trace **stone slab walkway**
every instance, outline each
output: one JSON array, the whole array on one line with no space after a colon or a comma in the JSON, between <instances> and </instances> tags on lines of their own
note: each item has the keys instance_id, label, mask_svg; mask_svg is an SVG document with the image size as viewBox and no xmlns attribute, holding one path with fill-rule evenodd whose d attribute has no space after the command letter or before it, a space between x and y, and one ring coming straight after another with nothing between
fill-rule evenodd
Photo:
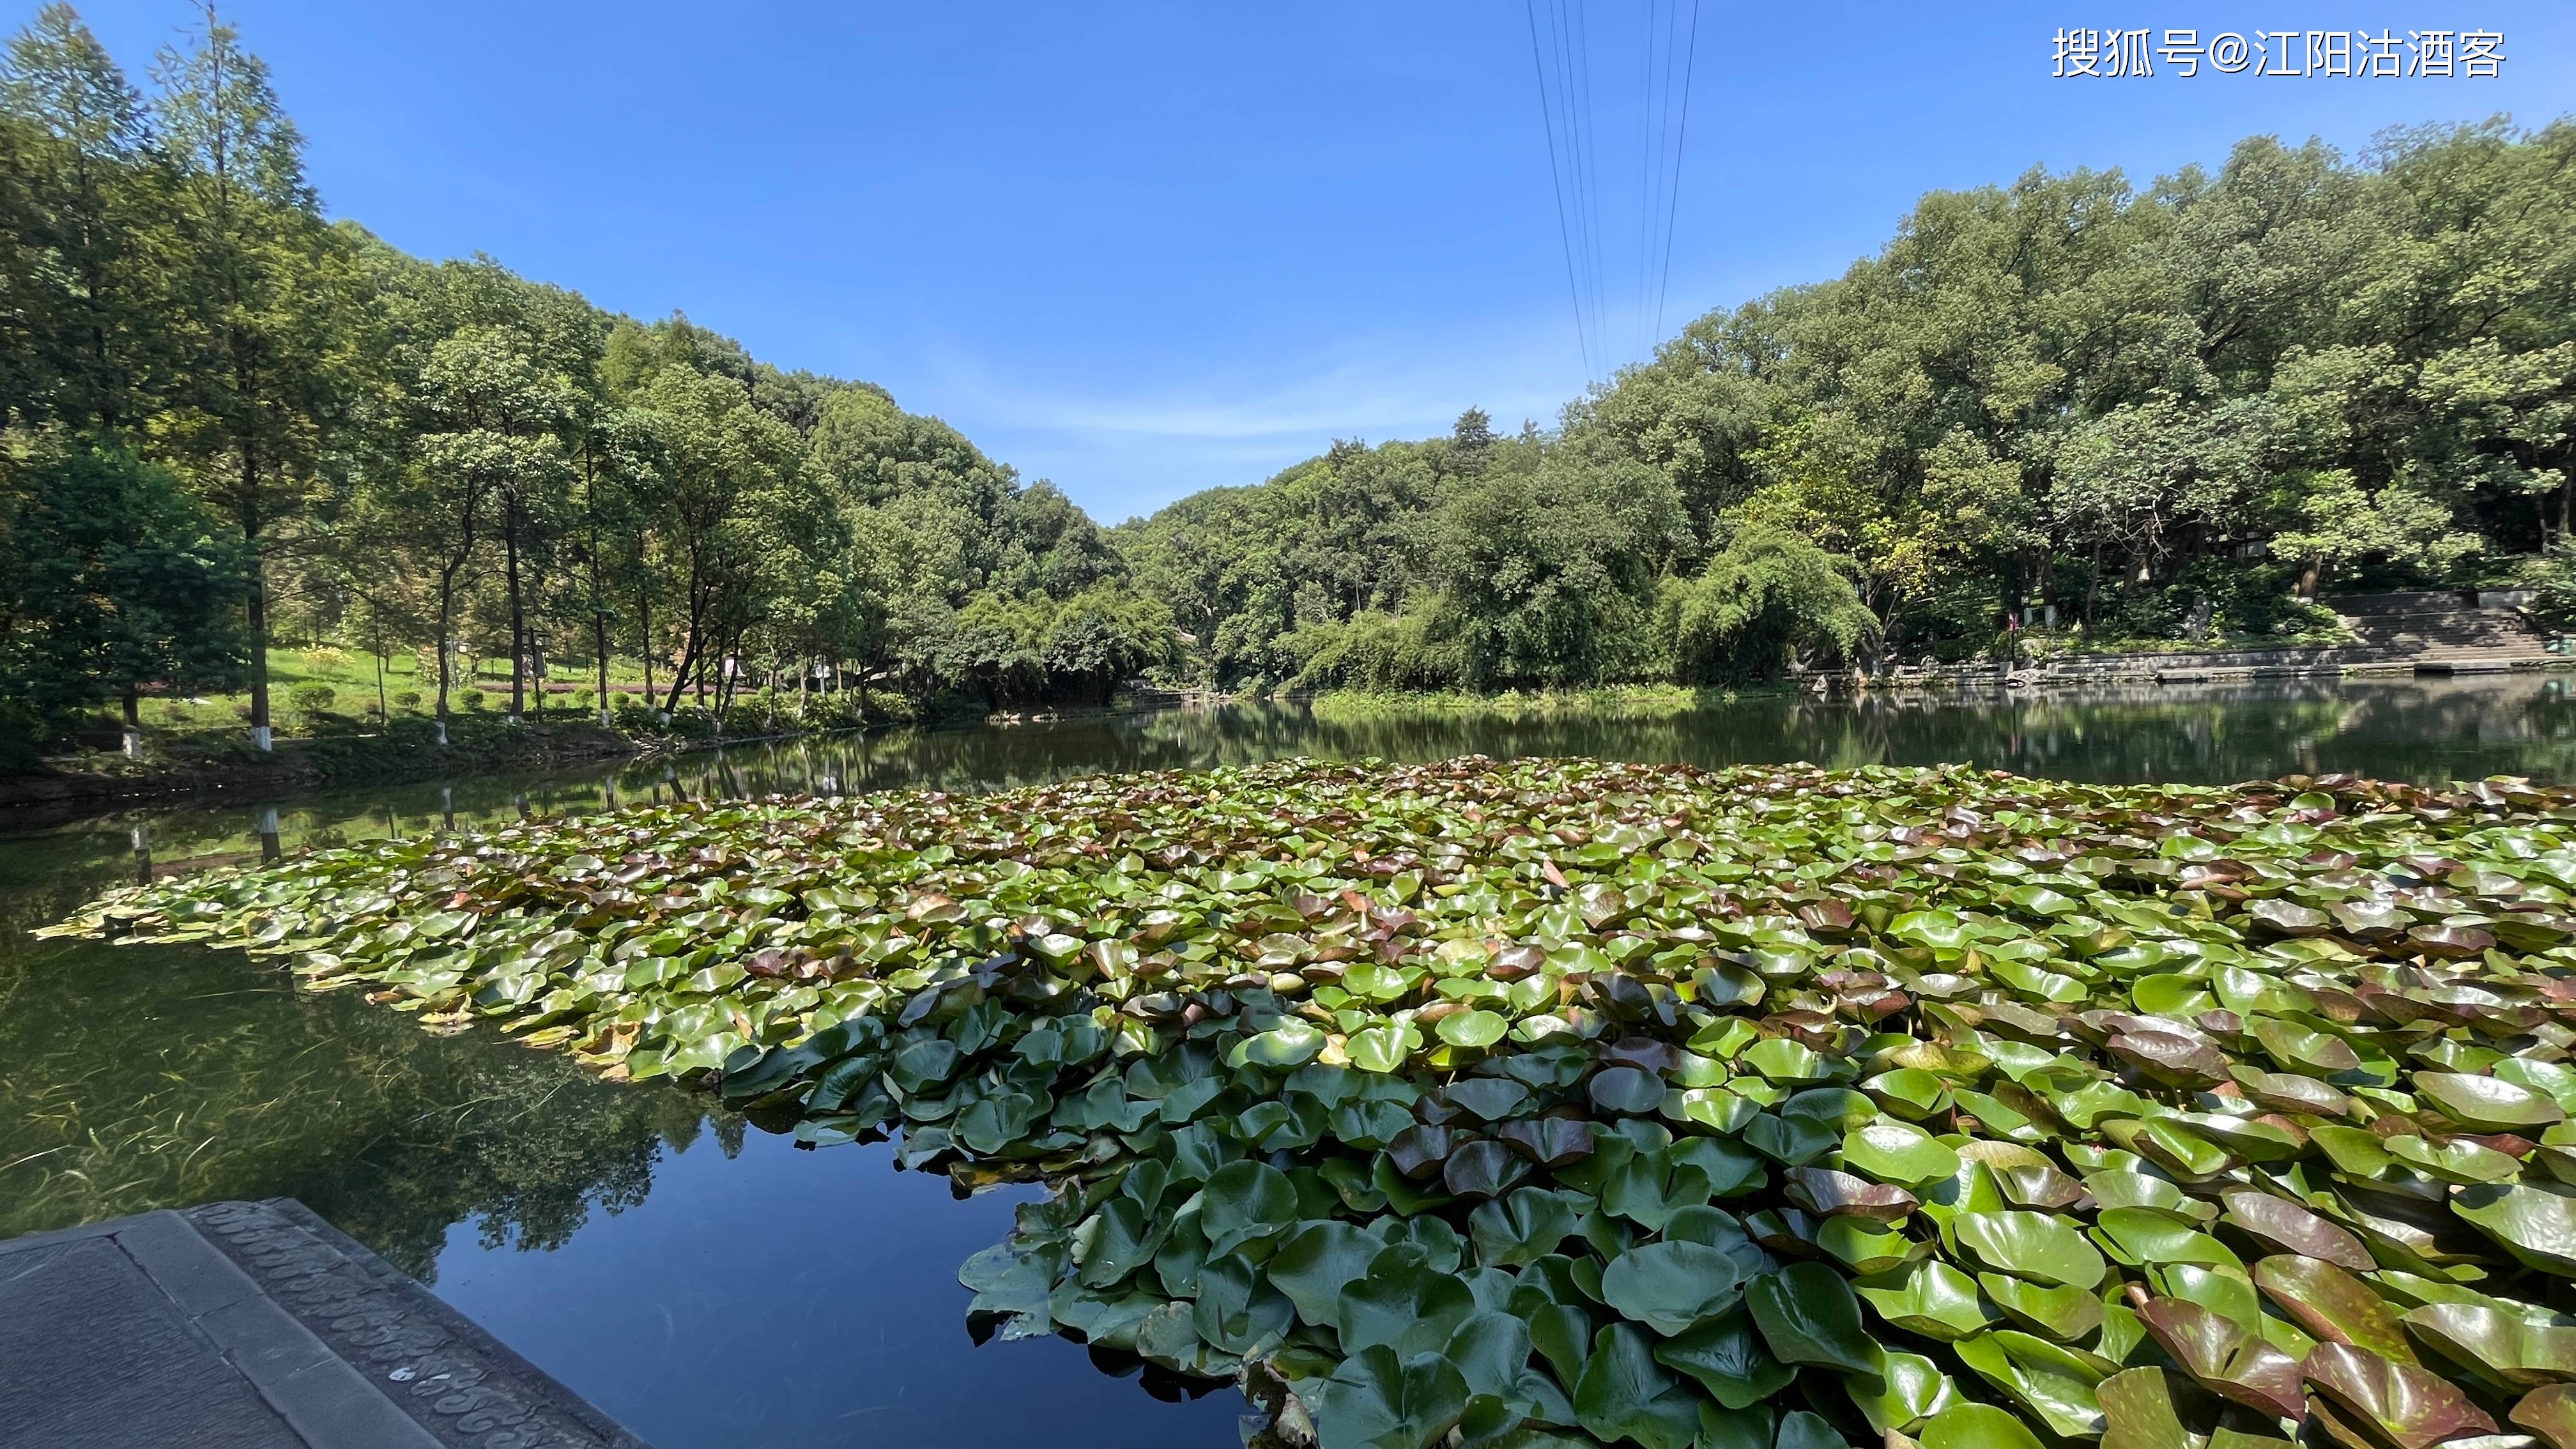
<instances>
[{"instance_id":1,"label":"stone slab walkway","mask_svg":"<svg viewBox=\"0 0 2576 1449\"><path fill-rule=\"evenodd\" d=\"M0 1242L0 1449L641 1449L648 1447L412 1281L290 1198L152 1213Z\"/></svg>"}]
</instances>

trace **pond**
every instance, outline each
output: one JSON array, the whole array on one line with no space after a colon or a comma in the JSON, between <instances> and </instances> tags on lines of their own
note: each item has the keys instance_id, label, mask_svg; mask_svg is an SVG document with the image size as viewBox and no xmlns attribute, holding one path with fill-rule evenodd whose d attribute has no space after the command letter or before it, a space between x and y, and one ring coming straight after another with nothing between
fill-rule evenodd
<instances>
[{"instance_id":1,"label":"pond","mask_svg":"<svg viewBox=\"0 0 2576 1449\"><path fill-rule=\"evenodd\" d=\"M474 1033L441 1037L353 995L296 994L275 971L194 947L31 943L24 933L135 874L682 793L992 788L1089 771L1176 768L1304 755L1424 760L1465 753L1581 755L1708 764L1805 759L1829 766L1950 761L2104 781L2220 781L2340 769L2428 783L2498 773L2576 779L2576 701L2556 676L2453 681L2391 680L1843 701L1771 696L1661 716L1317 713L1299 706L1232 707L965 731L745 747L632 767L122 813L0 836L0 1235L210 1199L293 1195L342 1226L662 1449L898 1443L1228 1444L1243 1406L1229 1389L1197 1396L1057 1339L973 1344L956 1267L1007 1232L1024 1187L954 1201L946 1177L898 1172L884 1146L804 1152L677 1088L592 1081L561 1058Z\"/></svg>"}]
</instances>

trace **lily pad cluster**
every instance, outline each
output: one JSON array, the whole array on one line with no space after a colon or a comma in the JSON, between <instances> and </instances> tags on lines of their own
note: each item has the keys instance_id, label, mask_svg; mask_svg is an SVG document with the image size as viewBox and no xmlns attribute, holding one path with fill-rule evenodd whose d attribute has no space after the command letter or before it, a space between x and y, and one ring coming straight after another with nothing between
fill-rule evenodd
<instances>
[{"instance_id":1,"label":"lily pad cluster","mask_svg":"<svg viewBox=\"0 0 2576 1449\"><path fill-rule=\"evenodd\" d=\"M1304 764L1087 780L975 799L938 794L670 806L342 851L117 893L58 930L227 944L286 958L313 987L359 986L441 1028L488 1022L626 1076L682 1075L814 1145L888 1134L907 1166L1055 1188L963 1271L979 1323L1013 1336L1056 1333L1266 1391L1276 1436L1379 1449L1628 1442L1654 1449L1904 1449L2250 1449L2286 1439L2373 1449L2576 1447L2576 906L2576 793L2499 780L2439 792L2337 776L2221 789L2102 787L1951 770L1686 767L1471 759L1411 768Z\"/></svg>"}]
</instances>

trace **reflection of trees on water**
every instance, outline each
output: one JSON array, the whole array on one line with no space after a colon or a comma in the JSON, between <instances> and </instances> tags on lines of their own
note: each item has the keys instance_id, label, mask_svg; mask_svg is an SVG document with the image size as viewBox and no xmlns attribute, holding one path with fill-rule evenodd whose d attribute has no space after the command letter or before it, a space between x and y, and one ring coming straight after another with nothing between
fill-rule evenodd
<instances>
[{"instance_id":1,"label":"reflection of trees on water","mask_svg":"<svg viewBox=\"0 0 2576 1449\"><path fill-rule=\"evenodd\" d=\"M537 1249L563 1243L596 1206L614 1210L644 1200L659 1147L685 1147L708 1130L707 1103L675 1088L626 1086L590 1079L561 1054L524 1050L482 1032L447 1040L354 995L298 993L277 971L187 947L120 948L66 942L0 958L0 1237L167 1206L230 1198L294 1195L413 1275L427 1279L450 1224L480 1217L487 1243L509 1237ZM740 1119L718 1118L712 1127L727 1155L740 1147Z\"/></svg>"},{"instance_id":2,"label":"reflection of trees on water","mask_svg":"<svg viewBox=\"0 0 2576 1449\"><path fill-rule=\"evenodd\" d=\"M1960 762L2027 773L2106 781L2220 782L2335 769L2431 783L2510 772L2559 782L2576 778L2576 704L2563 677L2509 677L2099 686L2067 692L1751 696L1706 709L1673 712L1376 710L1317 712L1301 702L1265 702L991 728L838 736L741 746L539 777L505 777L337 792L277 807L284 848L316 848L642 802L784 793L850 793L899 788L1000 789L1089 772L1242 764L1298 755L1419 761L1462 754L1595 756L1715 764L1804 760L1830 767ZM134 877L133 829L144 829L155 867L260 857L260 805L129 811L34 836L0 840L0 930L56 918L101 888Z\"/></svg>"}]
</instances>

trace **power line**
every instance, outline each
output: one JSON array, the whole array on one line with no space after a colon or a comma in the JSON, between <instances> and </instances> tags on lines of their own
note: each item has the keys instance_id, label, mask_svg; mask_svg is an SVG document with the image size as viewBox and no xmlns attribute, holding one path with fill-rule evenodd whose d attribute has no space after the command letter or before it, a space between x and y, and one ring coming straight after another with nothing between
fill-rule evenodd
<instances>
[{"instance_id":1,"label":"power line","mask_svg":"<svg viewBox=\"0 0 2576 1449\"><path fill-rule=\"evenodd\" d=\"M1585 225L1590 276L1594 334L1598 339L1607 336L1607 293L1601 225L1602 215L1600 176L1597 157L1588 32L1584 0L1557 0L1563 12L1571 16L1572 91L1576 98L1576 148L1583 201L1580 216ZM1603 372L1609 371L1613 360L1604 348Z\"/></svg>"},{"instance_id":2,"label":"power line","mask_svg":"<svg viewBox=\"0 0 2576 1449\"><path fill-rule=\"evenodd\" d=\"M1644 24L1640 32L1605 31L1605 47L1636 33L1639 39L1638 132L1626 132L1622 115L1611 142L1602 137L1592 46L1582 0L1525 0L1525 12L1568 284L1587 381L1600 381L1632 358L1650 358L1660 339L1668 300L1671 257L1677 238L1678 192L1685 147L1700 5L1694 0L1686 29L1676 0L1644 0ZM1623 147L1632 136L1637 140L1635 235L1617 236L1630 225L1624 199L1609 195L1628 183ZM1624 76L1624 56L1608 60L1611 75ZM1629 98L1604 91L1615 108Z\"/></svg>"},{"instance_id":3,"label":"power line","mask_svg":"<svg viewBox=\"0 0 2576 1449\"><path fill-rule=\"evenodd\" d=\"M1590 342L1586 329L1581 292L1576 277L1572 231L1568 223L1565 185L1558 157L1555 119L1549 102L1545 67L1541 55L1535 11L1535 0L1525 0L1525 11L1528 17L1534 68L1538 83L1543 126L1547 135L1552 185L1556 201L1570 297L1574 306L1579 345L1588 379L1593 373Z\"/></svg>"},{"instance_id":4,"label":"power line","mask_svg":"<svg viewBox=\"0 0 2576 1449\"><path fill-rule=\"evenodd\" d=\"M1677 221L1679 180L1687 136L1687 123L1695 70L1696 44L1699 16L1699 0L1693 0L1691 27L1681 97L1680 113L1674 142L1670 201L1667 208L1667 221L1661 272L1657 288L1655 335L1659 341L1663 334L1664 309L1669 285L1669 274Z\"/></svg>"},{"instance_id":5,"label":"power line","mask_svg":"<svg viewBox=\"0 0 2576 1449\"><path fill-rule=\"evenodd\" d=\"M1596 236L1597 201L1586 166L1584 92L1577 79L1571 21L1561 0L1548 0L1550 38L1556 66L1558 104L1566 149L1567 191L1572 200L1574 259L1582 324L1593 343L1593 355L1586 363L1587 381L1607 363L1610 348L1600 313Z\"/></svg>"},{"instance_id":6,"label":"power line","mask_svg":"<svg viewBox=\"0 0 2576 1449\"><path fill-rule=\"evenodd\" d=\"M1636 328L1643 333L1650 271L1649 250L1659 191L1661 151L1658 107L1656 103L1656 47L1661 28L1658 23L1659 0L1646 0L1641 58L1641 75L1639 200L1640 204L1636 252ZM1651 346L1651 338L1639 337L1641 346Z\"/></svg>"}]
</instances>

